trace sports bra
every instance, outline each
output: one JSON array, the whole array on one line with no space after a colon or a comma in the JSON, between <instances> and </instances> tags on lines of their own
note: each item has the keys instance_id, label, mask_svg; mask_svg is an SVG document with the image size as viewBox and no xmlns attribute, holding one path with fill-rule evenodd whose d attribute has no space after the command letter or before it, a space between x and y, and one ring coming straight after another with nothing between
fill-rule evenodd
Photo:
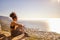
<instances>
[{"instance_id":1,"label":"sports bra","mask_svg":"<svg viewBox=\"0 0 60 40\"><path fill-rule=\"evenodd\" d=\"M14 26L10 26L11 29L14 29L15 28L15 24Z\"/></svg>"}]
</instances>

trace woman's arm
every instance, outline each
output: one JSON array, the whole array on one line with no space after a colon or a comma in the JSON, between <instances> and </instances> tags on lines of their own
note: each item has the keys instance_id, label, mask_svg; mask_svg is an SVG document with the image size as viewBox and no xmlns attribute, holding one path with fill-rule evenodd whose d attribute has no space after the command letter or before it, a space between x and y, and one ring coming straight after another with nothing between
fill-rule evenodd
<instances>
[{"instance_id":1,"label":"woman's arm","mask_svg":"<svg viewBox=\"0 0 60 40\"><path fill-rule=\"evenodd\" d=\"M20 31L24 33L25 31L24 32L24 27L21 23L20 25L19 23Z\"/></svg>"}]
</instances>

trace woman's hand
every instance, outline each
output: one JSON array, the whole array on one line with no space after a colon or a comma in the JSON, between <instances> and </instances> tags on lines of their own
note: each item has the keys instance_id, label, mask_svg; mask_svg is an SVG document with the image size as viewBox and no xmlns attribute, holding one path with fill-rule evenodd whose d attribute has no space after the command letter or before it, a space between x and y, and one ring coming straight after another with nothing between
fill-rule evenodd
<instances>
[{"instance_id":1,"label":"woman's hand","mask_svg":"<svg viewBox=\"0 0 60 40\"><path fill-rule=\"evenodd\" d=\"M15 29L19 26L17 25L16 24L14 29L17 30Z\"/></svg>"}]
</instances>

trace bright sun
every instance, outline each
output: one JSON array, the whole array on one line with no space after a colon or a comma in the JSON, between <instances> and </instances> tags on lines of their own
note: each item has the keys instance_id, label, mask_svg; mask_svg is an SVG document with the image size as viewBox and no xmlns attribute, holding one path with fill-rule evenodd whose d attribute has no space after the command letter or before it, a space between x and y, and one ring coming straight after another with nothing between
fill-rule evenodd
<instances>
[{"instance_id":1,"label":"bright sun","mask_svg":"<svg viewBox=\"0 0 60 40\"><path fill-rule=\"evenodd\" d=\"M60 2L60 0L56 0L59 2Z\"/></svg>"},{"instance_id":2,"label":"bright sun","mask_svg":"<svg viewBox=\"0 0 60 40\"><path fill-rule=\"evenodd\" d=\"M60 3L60 0L50 0L55 3L57 2Z\"/></svg>"}]
</instances>

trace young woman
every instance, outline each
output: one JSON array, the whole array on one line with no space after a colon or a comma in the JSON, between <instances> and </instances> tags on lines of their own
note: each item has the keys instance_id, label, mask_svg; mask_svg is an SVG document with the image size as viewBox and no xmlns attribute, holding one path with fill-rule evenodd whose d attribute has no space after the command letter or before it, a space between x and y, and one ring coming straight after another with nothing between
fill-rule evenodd
<instances>
[{"instance_id":1,"label":"young woman","mask_svg":"<svg viewBox=\"0 0 60 40\"><path fill-rule=\"evenodd\" d=\"M18 24L17 21L17 17L15 13L16 12L12 12L10 15L10 16L12 19L13 20L10 25L11 31L11 36L12 38L18 36L19 35L23 35L22 39L29 36L28 35L28 34L24 32L24 26L22 24Z\"/></svg>"}]
</instances>

